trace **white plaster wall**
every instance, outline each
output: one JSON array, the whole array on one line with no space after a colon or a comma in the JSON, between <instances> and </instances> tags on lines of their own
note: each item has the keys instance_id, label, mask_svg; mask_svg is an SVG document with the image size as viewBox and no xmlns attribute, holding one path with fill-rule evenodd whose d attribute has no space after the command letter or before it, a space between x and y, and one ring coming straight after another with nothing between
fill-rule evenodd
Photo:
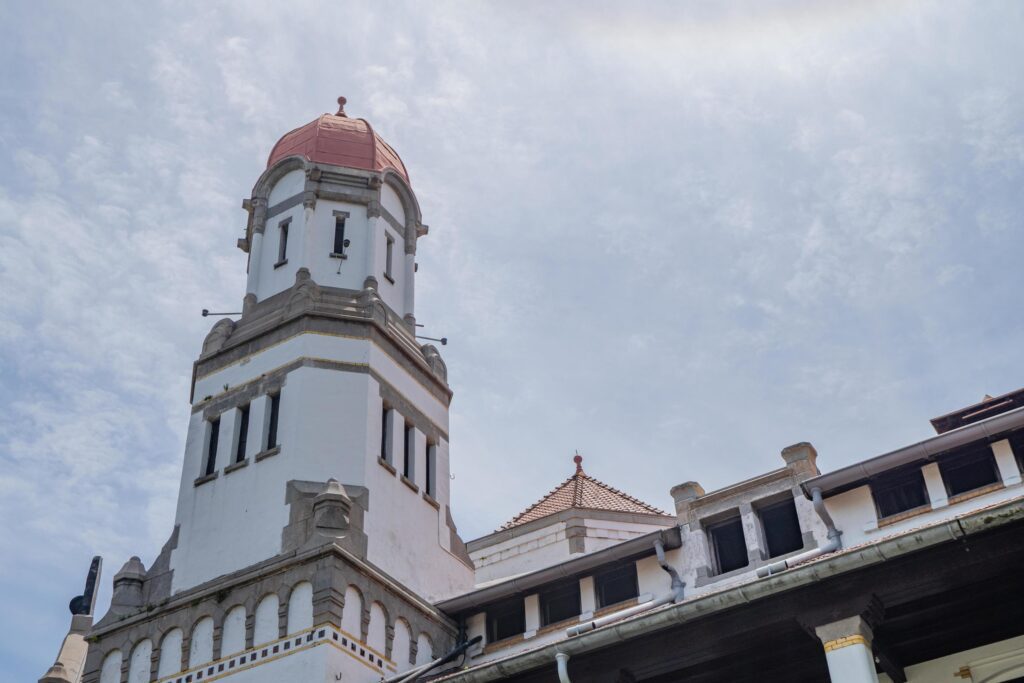
<instances>
[{"instance_id":1,"label":"white plaster wall","mask_svg":"<svg viewBox=\"0 0 1024 683\"><path fill-rule=\"evenodd\" d=\"M144 639L133 647L129 664L128 679L128 683L147 683L150 679L151 665L152 645L151 640Z\"/></svg>"},{"instance_id":2,"label":"white plaster wall","mask_svg":"<svg viewBox=\"0 0 1024 683\"><path fill-rule=\"evenodd\" d=\"M404 298L406 283L404 238L385 221L381 220L376 222L380 233L374 236L377 241L375 253L376 268L375 275L378 281L380 294L385 303L402 316L406 315ZM386 268L387 236L391 237L394 241L392 257L391 281L384 275Z\"/></svg>"},{"instance_id":3,"label":"white plaster wall","mask_svg":"<svg viewBox=\"0 0 1024 683\"><path fill-rule=\"evenodd\" d=\"M346 683L381 683L381 670L346 654L340 647L336 648L326 644L302 650L294 651L285 656L265 661L254 667L233 673L223 679L232 683L282 683L282 681L301 681L305 683L336 683L340 680Z\"/></svg>"},{"instance_id":4,"label":"white plaster wall","mask_svg":"<svg viewBox=\"0 0 1024 683\"><path fill-rule=\"evenodd\" d=\"M566 522L558 522L474 551L470 553L476 567L476 584L480 585L560 563L571 558L565 534Z\"/></svg>"},{"instance_id":5,"label":"white plaster wall","mask_svg":"<svg viewBox=\"0 0 1024 683\"><path fill-rule=\"evenodd\" d=\"M160 653L158 667L158 679L175 674L182 670L181 661L181 651L183 639L183 632L177 628L173 628L164 635L160 643Z\"/></svg>"},{"instance_id":6,"label":"white plaster wall","mask_svg":"<svg viewBox=\"0 0 1024 683\"><path fill-rule=\"evenodd\" d=\"M386 618L383 609L379 603L373 602L370 607L370 617L367 635L366 644L371 648L381 653L385 651L385 642Z\"/></svg>"},{"instance_id":7,"label":"white plaster wall","mask_svg":"<svg viewBox=\"0 0 1024 683\"><path fill-rule=\"evenodd\" d=\"M106 656L101 666L100 679L100 683L120 683L121 679L122 654L120 650L115 650Z\"/></svg>"},{"instance_id":8,"label":"white plaster wall","mask_svg":"<svg viewBox=\"0 0 1024 683\"><path fill-rule=\"evenodd\" d=\"M589 553L616 545L626 540L657 531L674 525L674 520L667 521L662 524L642 524L617 521L613 520L585 519L586 535L584 539L584 552Z\"/></svg>"},{"instance_id":9,"label":"white plaster wall","mask_svg":"<svg viewBox=\"0 0 1024 683\"><path fill-rule=\"evenodd\" d=\"M385 183L381 188L381 194L380 198L381 204L401 225L405 225L406 220L404 208L400 197L394 189Z\"/></svg>"},{"instance_id":10,"label":"white plaster wall","mask_svg":"<svg viewBox=\"0 0 1024 683\"><path fill-rule=\"evenodd\" d=\"M394 637L392 647L392 659L396 664L398 671L403 672L413 667L410 662L411 632L409 625L404 620L400 618L396 620L394 628Z\"/></svg>"},{"instance_id":11,"label":"white plaster wall","mask_svg":"<svg viewBox=\"0 0 1024 683\"><path fill-rule=\"evenodd\" d=\"M245 633L246 611L245 607L241 605L236 605L229 610L225 617L222 628L221 652L224 657L232 655L245 649Z\"/></svg>"},{"instance_id":12,"label":"white plaster wall","mask_svg":"<svg viewBox=\"0 0 1024 683\"><path fill-rule=\"evenodd\" d=\"M279 636L279 597L275 594L268 594L261 599L256 608L254 619L254 645L258 645L276 640Z\"/></svg>"},{"instance_id":13,"label":"white plaster wall","mask_svg":"<svg viewBox=\"0 0 1024 683\"><path fill-rule=\"evenodd\" d=\"M433 645L430 638L425 633L421 633L417 639L418 650L417 651L416 664L424 664L434 660Z\"/></svg>"},{"instance_id":14,"label":"white plaster wall","mask_svg":"<svg viewBox=\"0 0 1024 683\"><path fill-rule=\"evenodd\" d=\"M205 616L194 624L191 634L189 658L188 663L189 669L213 660L213 619Z\"/></svg>"},{"instance_id":15,"label":"white plaster wall","mask_svg":"<svg viewBox=\"0 0 1024 683\"><path fill-rule=\"evenodd\" d=\"M271 190L267 203L267 209L271 208L279 203L304 191L305 185L305 171L297 169L289 172L280 178Z\"/></svg>"},{"instance_id":16,"label":"white plaster wall","mask_svg":"<svg viewBox=\"0 0 1024 683\"><path fill-rule=\"evenodd\" d=\"M289 634L298 632L313 627L313 620L312 585L308 582L300 582L294 586L289 596L287 619L287 630Z\"/></svg>"},{"instance_id":17,"label":"white plaster wall","mask_svg":"<svg viewBox=\"0 0 1024 683\"><path fill-rule=\"evenodd\" d=\"M344 604L343 608L341 628L354 638L361 641L362 625L362 594L353 586L347 586L345 593Z\"/></svg>"},{"instance_id":18,"label":"white plaster wall","mask_svg":"<svg viewBox=\"0 0 1024 683\"><path fill-rule=\"evenodd\" d=\"M257 299L261 301L280 291L290 288L295 283L295 274L302 264L304 215L304 206L300 203L283 212L267 219L258 260L250 263L250 276L259 279L256 291ZM290 218L286 255L287 264L274 268L278 261L280 238L280 224ZM258 267L258 275L252 272Z\"/></svg>"}]
</instances>

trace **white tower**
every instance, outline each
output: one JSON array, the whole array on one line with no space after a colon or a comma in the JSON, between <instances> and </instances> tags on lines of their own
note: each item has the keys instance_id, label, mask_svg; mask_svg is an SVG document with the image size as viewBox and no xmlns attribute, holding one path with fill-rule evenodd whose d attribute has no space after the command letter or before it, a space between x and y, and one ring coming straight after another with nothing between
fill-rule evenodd
<instances>
[{"instance_id":1,"label":"white tower","mask_svg":"<svg viewBox=\"0 0 1024 683\"><path fill-rule=\"evenodd\" d=\"M449 509L448 408L452 396L438 349L415 341L414 294L416 241L427 233L403 162L365 120L348 118L342 107L288 133L276 144L250 198L242 202L250 217L239 246L250 256L242 317L215 323L193 368L193 395L174 532L148 571L135 557L116 575L111 611L95 625L83 681L106 683L160 680L187 683L228 675L241 680L328 680L331 673L345 673L345 680L372 680L428 659L455 640L456 627L431 603L473 587L472 564L456 532Z\"/></svg>"}]
</instances>

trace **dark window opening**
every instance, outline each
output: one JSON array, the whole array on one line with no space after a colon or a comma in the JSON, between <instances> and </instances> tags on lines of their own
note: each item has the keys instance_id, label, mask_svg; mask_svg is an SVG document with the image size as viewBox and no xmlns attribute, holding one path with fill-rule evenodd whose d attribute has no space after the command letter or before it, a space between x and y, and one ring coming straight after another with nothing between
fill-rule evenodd
<instances>
[{"instance_id":1,"label":"dark window opening","mask_svg":"<svg viewBox=\"0 0 1024 683\"><path fill-rule=\"evenodd\" d=\"M391 463L391 456L389 447L390 433L389 426L390 422L389 417L390 410L385 405L382 411L381 431L380 458L386 462Z\"/></svg>"},{"instance_id":2,"label":"dark window opening","mask_svg":"<svg viewBox=\"0 0 1024 683\"><path fill-rule=\"evenodd\" d=\"M425 482L425 490L428 496L435 496L435 484L436 454L437 448L435 444L428 444L426 461Z\"/></svg>"},{"instance_id":3,"label":"dark window opening","mask_svg":"<svg viewBox=\"0 0 1024 683\"><path fill-rule=\"evenodd\" d=\"M415 435L413 426L407 423L405 428L403 462L403 474L407 479L412 479L412 472L414 452L414 441Z\"/></svg>"},{"instance_id":4,"label":"dark window opening","mask_svg":"<svg viewBox=\"0 0 1024 683\"><path fill-rule=\"evenodd\" d=\"M345 228L346 218L338 216L340 217L336 217L335 224L333 251L334 254L344 254L348 243L345 237Z\"/></svg>"},{"instance_id":5,"label":"dark window opening","mask_svg":"<svg viewBox=\"0 0 1024 683\"><path fill-rule=\"evenodd\" d=\"M393 253L395 240L390 235L386 235L386 250L385 275L389 280L393 282Z\"/></svg>"},{"instance_id":6,"label":"dark window opening","mask_svg":"<svg viewBox=\"0 0 1024 683\"><path fill-rule=\"evenodd\" d=\"M1014 454L1018 467L1022 474L1024 474L1024 430L1023 430L1012 433L1009 437L1010 446Z\"/></svg>"},{"instance_id":7,"label":"dark window opening","mask_svg":"<svg viewBox=\"0 0 1024 683\"><path fill-rule=\"evenodd\" d=\"M216 457L218 448L220 421L219 417L210 421L210 433L207 451L207 455L204 474L209 475L214 473L216 466Z\"/></svg>"},{"instance_id":8,"label":"dark window opening","mask_svg":"<svg viewBox=\"0 0 1024 683\"><path fill-rule=\"evenodd\" d=\"M539 597L541 625L545 626L572 618L578 617L581 612L581 599L579 581L559 585L540 592Z\"/></svg>"},{"instance_id":9,"label":"dark window opening","mask_svg":"<svg viewBox=\"0 0 1024 683\"><path fill-rule=\"evenodd\" d=\"M282 263L286 261L287 257L287 248L289 225L288 221L280 224L279 228L278 263Z\"/></svg>"},{"instance_id":10,"label":"dark window opening","mask_svg":"<svg viewBox=\"0 0 1024 683\"><path fill-rule=\"evenodd\" d=\"M995 483L1000 480L994 457L990 446L986 443L968 450L943 458L938 461L940 471L945 484L948 495L953 496Z\"/></svg>"},{"instance_id":11,"label":"dark window opening","mask_svg":"<svg viewBox=\"0 0 1024 683\"><path fill-rule=\"evenodd\" d=\"M886 473L877 477L870 482L870 486L878 517L882 519L902 512L927 505L929 501L925 481L919 465L909 468Z\"/></svg>"},{"instance_id":12,"label":"dark window opening","mask_svg":"<svg viewBox=\"0 0 1024 683\"><path fill-rule=\"evenodd\" d=\"M707 529L716 572L722 574L744 567L748 565L748 558L741 520L738 516L729 520L709 525Z\"/></svg>"},{"instance_id":13,"label":"dark window opening","mask_svg":"<svg viewBox=\"0 0 1024 683\"><path fill-rule=\"evenodd\" d=\"M488 607L486 612L487 628L487 642L494 642L517 635L522 634L525 630L525 607L523 598L516 598Z\"/></svg>"},{"instance_id":14,"label":"dark window opening","mask_svg":"<svg viewBox=\"0 0 1024 683\"><path fill-rule=\"evenodd\" d=\"M244 460L246 456L247 442L247 438L249 423L250 406L247 404L239 409L239 425L238 440L235 457L235 462L240 462Z\"/></svg>"},{"instance_id":15,"label":"dark window opening","mask_svg":"<svg viewBox=\"0 0 1024 683\"><path fill-rule=\"evenodd\" d=\"M639 593L636 566L634 562L596 575L594 579L598 607L601 608L638 597Z\"/></svg>"},{"instance_id":16,"label":"dark window opening","mask_svg":"<svg viewBox=\"0 0 1024 683\"><path fill-rule=\"evenodd\" d=\"M793 552L803 547L803 540L794 500L790 498L782 501L764 506L759 509L759 514L769 557L775 557Z\"/></svg>"},{"instance_id":17,"label":"dark window opening","mask_svg":"<svg viewBox=\"0 0 1024 683\"><path fill-rule=\"evenodd\" d=\"M278 428L280 404L280 393L275 393L270 396L270 411L268 428L266 450L274 449L278 444Z\"/></svg>"}]
</instances>

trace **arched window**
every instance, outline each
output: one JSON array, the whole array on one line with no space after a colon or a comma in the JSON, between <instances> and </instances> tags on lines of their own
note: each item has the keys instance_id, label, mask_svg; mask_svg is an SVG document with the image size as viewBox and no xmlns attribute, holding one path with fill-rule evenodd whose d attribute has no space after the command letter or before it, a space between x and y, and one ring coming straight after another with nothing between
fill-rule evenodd
<instances>
[{"instance_id":1,"label":"arched window","mask_svg":"<svg viewBox=\"0 0 1024 683\"><path fill-rule=\"evenodd\" d=\"M300 582L293 587L289 597L287 623L288 633L295 633L313 627L312 585L308 582Z\"/></svg>"},{"instance_id":2,"label":"arched window","mask_svg":"<svg viewBox=\"0 0 1024 683\"><path fill-rule=\"evenodd\" d=\"M163 678L177 673L181 671L183 632L177 628L173 628L164 635L160 643L160 650L158 670L158 678Z\"/></svg>"},{"instance_id":3,"label":"arched window","mask_svg":"<svg viewBox=\"0 0 1024 683\"><path fill-rule=\"evenodd\" d=\"M254 645L259 645L279 639L279 601L276 594L268 594L259 603L255 611L254 638Z\"/></svg>"},{"instance_id":4,"label":"arched window","mask_svg":"<svg viewBox=\"0 0 1024 683\"><path fill-rule=\"evenodd\" d=\"M356 639L361 639L362 607L362 596L358 589L351 585L346 588L342 620L342 629Z\"/></svg>"},{"instance_id":5,"label":"arched window","mask_svg":"<svg viewBox=\"0 0 1024 683\"><path fill-rule=\"evenodd\" d=\"M433 646L430 637L425 633L421 633L417 639L417 648L416 665L425 664L433 661Z\"/></svg>"},{"instance_id":6,"label":"arched window","mask_svg":"<svg viewBox=\"0 0 1024 683\"><path fill-rule=\"evenodd\" d=\"M146 683L150 680L151 666L152 644L150 640L144 639L135 645L131 653L128 675L128 683Z\"/></svg>"},{"instance_id":7,"label":"arched window","mask_svg":"<svg viewBox=\"0 0 1024 683\"><path fill-rule=\"evenodd\" d=\"M222 633L221 656L223 657L237 653L245 649L245 632L246 610L243 605L236 605L228 611L223 622Z\"/></svg>"},{"instance_id":8,"label":"arched window","mask_svg":"<svg viewBox=\"0 0 1024 683\"><path fill-rule=\"evenodd\" d=\"M370 607L370 618L366 643L370 647L383 654L385 652L386 626L386 617L383 608L378 602L373 602Z\"/></svg>"},{"instance_id":9,"label":"arched window","mask_svg":"<svg viewBox=\"0 0 1024 683\"><path fill-rule=\"evenodd\" d=\"M122 655L121 650L115 650L107 654L102 663L100 677L100 683L120 683L121 677Z\"/></svg>"},{"instance_id":10,"label":"arched window","mask_svg":"<svg viewBox=\"0 0 1024 683\"><path fill-rule=\"evenodd\" d=\"M203 617L195 623L192 629L190 644L189 659L189 668L191 668L207 663L213 660L213 620L209 617Z\"/></svg>"},{"instance_id":11,"label":"arched window","mask_svg":"<svg viewBox=\"0 0 1024 683\"><path fill-rule=\"evenodd\" d=\"M411 635L411 629L404 619L398 618L395 623L391 659L396 663L398 672L403 672L411 668L410 657Z\"/></svg>"}]
</instances>

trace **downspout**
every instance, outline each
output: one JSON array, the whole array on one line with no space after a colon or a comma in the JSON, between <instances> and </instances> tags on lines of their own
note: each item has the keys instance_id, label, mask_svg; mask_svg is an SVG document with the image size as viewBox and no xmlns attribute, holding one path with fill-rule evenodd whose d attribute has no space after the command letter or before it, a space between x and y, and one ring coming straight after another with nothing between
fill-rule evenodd
<instances>
[{"instance_id":1,"label":"downspout","mask_svg":"<svg viewBox=\"0 0 1024 683\"><path fill-rule=\"evenodd\" d=\"M567 669L567 664L569 659L569 655L559 651L555 656L556 659L558 675L560 683L571 683L571 679L569 677Z\"/></svg>"},{"instance_id":2,"label":"downspout","mask_svg":"<svg viewBox=\"0 0 1024 683\"><path fill-rule=\"evenodd\" d=\"M665 557L664 545L659 537L654 544L659 564L671 577L671 591L647 602L583 623L571 628L566 631L567 637L574 637L619 620L636 615L666 604L680 602L683 598L685 585L678 573L667 561Z\"/></svg>"},{"instance_id":3,"label":"downspout","mask_svg":"<svg viewBox=\"0 0 1024 683\"><path fill-rule=\"evenodd\" d=\"M482 640L482 636L477 636L469 641L465 641L456 646L445 656L404 673L388 679L383 683L411 683L432 669L439 667L454 660L474 646Z\"/></svg>"},{"instance_id":4,"label":"downspout","mask_svg":"<svg viewBox=\"0 0 1024 683\"><path fill-rule=\"evenodd\" d=\"M820 487L814 487L811 492L812 496L812 502L814 509L827 528L827 541L821 546L770 565L762 567L757 570L757 576L763 578L786 570L807 561L838 550L841 546L841 531L837 530L833 521L824 504Z\"/></svg>"}]
</instances>

